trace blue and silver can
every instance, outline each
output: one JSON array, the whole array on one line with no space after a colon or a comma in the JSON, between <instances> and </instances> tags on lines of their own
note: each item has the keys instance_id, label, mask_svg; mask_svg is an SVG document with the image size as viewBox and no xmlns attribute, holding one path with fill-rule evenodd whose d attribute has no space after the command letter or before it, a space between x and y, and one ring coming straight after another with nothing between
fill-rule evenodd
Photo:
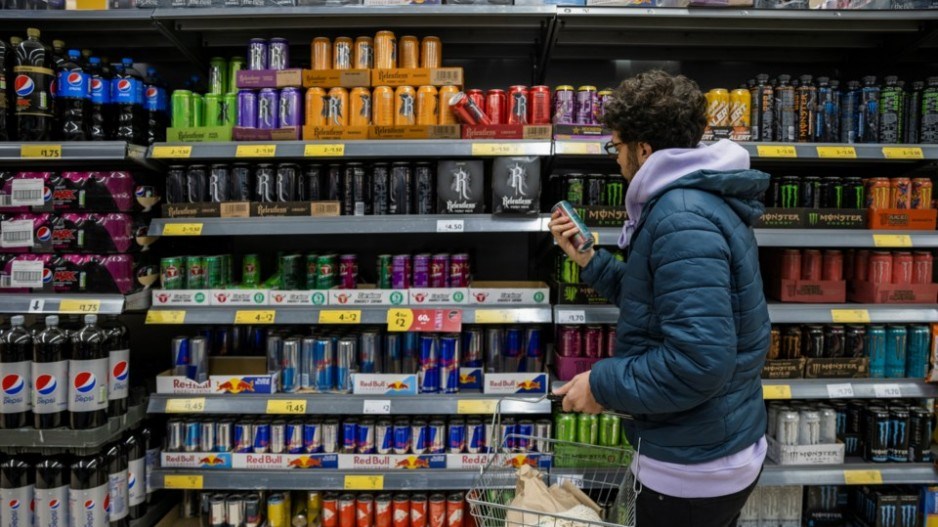
<instances>
[{"instance_id":1,"label":"blue and silver can","mask_svg":"<svg viewBox=\"0 0 938 527\"><path fill-rule=\"evenodd\" d=\"M214 452L231 452L232 448L232 440L234 421L230 419L223 419L215 424L215 439Z\"/></svg>"},{"instance_id":2,"label":"blue and silver can","mask_svg":"<svg viewBox=\"0 0 938 527\"><path fill-rule=\"evenodd\" d=\"M457 418L451 418L448 424L447 439L447 453L452 454L461 454L467 449L467 422Z\"/></svg>"},{"instance_id":3,"label":"blue and silver can","mask_svg":"<svg viewBox=\"0 0 938 527\"><path fill-rule=\"evenodd\" d=\"M172 346L173 374L176 376L187 376L190 356L189 347L189 339L186 337L176 337L172 339Z\"/></svg>"},{"instance_id":4,"label":"blue and silver can","mask_svg":"<svg viewBox=\"0 0 938 527\"><path fill-rule=\"evenodd\" d=\"M283 341L283 346L281 354L282 359L280 372L281 386L281 390L286 393L293 393L297 392L299 388L300 366L300 339L296 338L290 338Z\"/></svg>"},{"instance_id":5,"label":"blue and silver can","mask_svg":"<svg viewBox=\"0 0 938 527\"><path fill-rule=\"evenodd\" d=\"M271 440L271 428L269 423L265 422L256 422L253 426L253 453L269 453Z\"/></svg>"},{"instance_id":6,"label":"blue and silver can","mask_svg":"<svg viewBox=\"0 0 938 527\"><path fill-rule=\"evenodd\" d=\"M524 356L521 371L528 372L541 372L544 368L544 351L542 345L542 336L541 329L536 327L530 327L525 330Z\"/></svg>"},{"instance_id":7,"label":"blue and silver can","mask_svg":"<svg viewBox=\"0 0 938 527\"><path fill-rule=\"evenodd\" d=\"M421 455L429 453L430 446L429 427L427 421L420 419L414 419L411 423L410 427L411 431L412 444L411 449L413 454L417 455Z\"/></svg>"},{"instance_id":8,"label":"blue and silver can","mask_svg":"<svg viewBox=\"0 0 938 527\"><path fill-rule=\"evenodd\" d=\"M356 453L358 442L358 428L359 426L357 418L348 418L341 424L342 434L342 453L351 454Z\"/></svg>"},{"instance_id":9,"label":"blue and silver can","mask_svg":"<svg viewBox=\"0 0 938 527\"><path fill-rule=\"evenodd\" d=\"M299 387L302 389L315 389L315 375L313 374L315 362L314 359L314 351L316 339L310 337L302 338L300 349L299 372Z\"/></svg>"},{"instance_id":10,"label":"blue and silver can","mask_svg":"<svg viewBox=\"0 0 938 527\"><path fill-rule=\"evenodd\" d=\"M887 334L886 345L885 374L886 378L901 378L905 377L907 359L908 339L908 332L905 326L888 326L886 330Z\"/></svg>"},{"instance_id":11,"label":"blue and silver can","mask_svg":"<svg viewBox=\"0 0 938 527\"><path fill-rule=\"evenodd\" d=\"M183 421L176 419L167 420L166 452L180 452L184 451L185 435L185 427Z\"/></svg>"},{"instance_id":12,"label":"blue and silver can","mask_svg":"<svg viewBox=\"0 0 938 527\"><path fill-rule=\"evenodd\" d=\"M183 450L186 452L196 452L200 451L201 445L200 439L201 433L201 425L199 421L184 421L184 433Z\"/></svg>"},{"instance_id":13,"label":"blue and silver can","mask_svg":"<svg viewBox=\"0 0 938 527\"><path fill-rule=\"evenodd\" d=\"M870 363L870 378L886 378L886 364L887 344L886 346L887 333L885 327L881 325L873 325L868 327L866 337L866 346L867 353Z\"/></svg>"},{"instance_id":14,"label":"blue and silver can","mask_svg":"<svg viewBox=\"0 0 938 527\"><path fill-rule=\"evenodd\" d=\"M390 419L378 419L375 425L374 441L377 454L386 455L394 453L394 428Z\"/></svg>"},{"instance_id":15,"label":"blue and silver can","mask_svg":"<svg viewBox=\"0 0 938 527\"><path fill-rule=\"evenodd\" d=\"M553 213L559 211L561 215L569 218L578 229L580 231L569 239L578 252L582 253L586 252L593 247L594 241L592 232L582 220L572 204L564 200L554 205L551 211Z\"/></svg>"},{"instance_id":16,"label":"blue and silver can","mask_svg":"<svg viewBox=\"0 0 938 527\"><path fill-rule=\"evenodd\" d=\"M484 333L480 327L473 326L473 327L464 328L462 335L462 347L461 351L462 355L461 359L463 367L482 367L484 363L483 346Z\"/></svg>"},{"instance_id":17,"label":"blue and silver can","mask_svg":"<svg viewBox=\"0 0 938 527\"><path fill-rule=\"evenodd\" d=\"M269 335L266 339L265 347L267 360L267 370L268 374L274 374L280 371L282 364L282 356L283 342L280 336L274 335Z\"/></svg>"},{"instance_id":18,"label":"blue and silver can","mask_svg":"<svg viewBox=\"0 0 938 527\"><path fill-rule=\"evenodd\" d=\"M457 333L456 335L446 335L439 338L439 393L453 394L458 393L459 387L460 342L460 337Z\"/></svg>"},{"instance_id":19,"label":"blue and silver can","mask_svg":"<svg viewBox=\"0 0 938 527\"><path fill-rule=\"evenodd\" d=\"M404 335L397 333L387 333L385 336L385 343L383 363L383 372L391 374L397 374L404 373L402 369L403 351L403 345Z\"/></svg>"},{"instance_id":20,"label":"blue and silver can","mask_svg":"<svg viewBox=\"0 0 938 527\"><path fill-rule=\"evenodd\" d=\"M437 338L433 335L420 336L419 343L419 365L418 380L420 393L438 393L440 388L439 369L439 351Z\"/></svg>"},{"instance_id":21,"label":"blue and silver can","mask_svg":"<svg viewBox=\"0 0 938 527\"><path fill-rule=\"evenodd\" d=\"M356 445L357 453L362 454L372 454L376 453L376 446L375 423L373 420L362 420L357 426L356 437L357 435Z\"/></svg>"},{"instance_id":22,"label":"blue and silver can","mask_svg":"<svg viewBox=\"0 0 938 527\"><path fill-rule=\"evenodd\" d=\"M359 359L359 370L361 373L370 374L382 373L380 361L381 356L380 349L380 334L376 331L370 330L362 333L360 337Z\"/></svg>"},{"instance_id":23,"label":"blue and silver can","mask_svg":"<svg viewBox=\"0 0 938 527\"><path fill-rule=\"evenodd\" d=\"M446 452L446 425L444 421L440 419L435 419L429 422L426 428L427 432L427 437L428 453L433 454L442 454Z\"/></svg>"},{"instance_id":24,"label":"blue and silver can","mask_svg":"<svg viewBox=\"0 0 938 527\"><path fill-rule=\"evenodd\" d=\"M302 440L303 450L307 453L315 454L315 453L323 453L323 441L322 437L323 433L323 427L322 423L316 422L308 422L303 425L303 433Z\"/></svg>"},{"instance_id":25,"label":"blue and silver can","mask_svg":"<svg viewBox=\"0 0 938 527\"><path fill-rule=\"evenodd\" d=\"M303 453L305 449L304 444L304 426L302 422L298 421L290 421L286 426L284 438L284 444L286 453L291 454L299 454Z\"/></svg>"},{"instance_id":26,"label":"blue and silver can","mask_svg":"<svg viewBox=\"0 0 938 527\"><path fill-rule=\"evenodd\" d=\"M415 332L407 332L403 334L402 351L401 373L408 374L417 372L419 365L419 333Z\"/></svg>"},{"instance_id":27,"label":"blue and silver can","mask_svg":"<svg viewBox=\"0 0 938 527\"><path fill-rule=\"evenodd\" d=\"M200 445L199 452L211 452L215 450L216 444L216 426L214 421L206 420L201 422L200 427L199 441Z\"/></svg>"},{"instance_id":28,"label":"blue and silver can","mask_svg":"<svg viewBox=\"0 0 938 527\"><path fill-rule=\"evenodd\" d=\"M924 379L927 373L929 362L930 334L930 327L921 325L914 325L909 327L908 344L908 349L906 365L906 378Z\"/></svg>"},{"instance_id":29,"label":"blue and silver can","mask_svg":"<svg viewBox=\"0 0 938 527\"><path fill-rule=\"evenodd\" d=\"M410 453L413 445L413 430L410 421L406 419L396 419L393 424L393 453L397 455L404 455Z\"/></svg>"},{"instance_id":30,"label":"blue and silver can","mask_svg":"<svg viewBox=\"0 0 938 527\"><path fill-rule=\"evenodd\" d=\"M471 418L466 421L466 452L472 454L486 453L485 427L481 419Z\"/></svg>"},{"instance_id":31,"label":"blue and silver can","mask_svg":"<svg viewBox=\"0 0 938 527\"><path fill-rule=\"evenodd\" d=\"M335 365L336 361L335 349L331 338L316 338L313 348L313 362L312 369L310 373L313 386L318 392L327 392L335 389L336 385Z\"/></svg>"},{"instance_id":32,"label":"blue and silver can","mask_svg":"<svg viewBox=\"0 0 938 527\"><path fill-rule=\"evenodd\" d=\"M521 328L517 327L510 327L505 332L505 341L502 360L505 373L511 373L518 372L521 364L523 344L523 332Z\"/></svg>"},{"instance_id":33,"label":"blue and silver can","mask_svg":"<svg viewBox=\"0 0 938 527\"><path fill-rule=\"evenodd\" d=\"M269 449L271 454L281 454L285 452L286 436L286 429L287 425L284 420L276 420L270 423L270 434Z\"/></svg>"},{"instance_id":34,"label":"blue and silver can","mask_svg":"<svg viewBox=\"0 0 938 527\"><path fill-rule=\"evenodd\" d=\"M358 372L357 353L357 339L354 337L344 337L338 340L336 358L336 391L348 393L352 391L353 374Z\"/></svg>"},{"instance_id":35,"label":"blue and silver can","mask_svg":"<svg viewBox=\"0 0 938 527\"><path fill-rule=\"evenodd\" d=\"M253 450L253 444L254 436L253 423L249 421L241 421L233 424L233 432L232 449L234 453L251 453Z\"/></svg>"}]
</instances>

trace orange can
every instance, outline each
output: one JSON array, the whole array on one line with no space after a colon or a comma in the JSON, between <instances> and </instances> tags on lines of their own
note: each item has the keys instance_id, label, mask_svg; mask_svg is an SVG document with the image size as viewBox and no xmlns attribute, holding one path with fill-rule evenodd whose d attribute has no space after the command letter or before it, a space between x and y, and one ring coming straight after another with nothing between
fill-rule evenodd
<instances>
[{"instance_id":1,"label":"orange can","mask_svg":"<svg viewBox=\"0 0 938 527\"><path fill-rule=\"evenodd\" d=\"M349 95L349 126L370 126L372 121L372 104L371 93L367 88L361 87L357 87L352 89Z\"/></svg>"},{"instance_id":2,"label":"orange can","mask_svg":"<svg viewBox=\"0 0 938 527\"><path fill-rule=\"evenodd\" d=\"M327 493L322 496L322 527L338 527L338 499L335 493Z\"/></svg>"},{"instance_id":3,"label":"orange can","mask_svg":"<svg viewBox=\"0 0 938 527\"><path fill-rule=\"evenodd\" d=\"M306 91L305 98L305 104L306 126L327 126L327 121L326 114L327 96L324 89L317 87L311 87Z\"/></svg>"},{"instance_id":4,"label":"orange can","mask_svg":"<svg viewBox=\"0 0 938 527\"><path fill-rule=\"evenodd\" d=\"M450 85L439 88L439 125L452 125L457 124L455 117L450 106L450 101L455 94L459 92L458 87Z\"/></svg>"},{"instance_id":5,"label":"orange can","mask_svg":"<svg viewBox=\"0 0 938 527\"><path fill-rule=\"evenodd\" d=\"M374 527L374 496L370 494L362 494L357 497L357 516L357 527Z\"/></svg>"},{"instance_id":6,"label":"orange can","mask_svg":"<svg viewBox=\"0 0 938 527\"><path fill-rule=\"evenodd\" d=\"M440 68L442 61L442 44L439 37L431 36L423 38L421 45L421 55L420 68Z\"/></svg>"},{"instance_id":7,"label":"orange can","mask_svg":"<svg viewBox=\"0 0 938 527\"><path fill-rule=\"evenodd\" d=\"M356 37L353 53L353 69L373 69L375 61L373 38L365 36Z\"/></svg>"},{"instance_id":8,"label":"orange can","mask_svg":"<svg viewBox=\"0 0 938 527\"><path fill-rule=\"evenodd\" d=\"M436 125L439 120L439 116L438 93L436 88L432 86L422 86L418 88L416 96L416 123L419 125Z\"/></svg>"},{"instance_id":9,"label":"orange can","mask_svg":"<svg viewBox=\"0 0 938 527\"><path fill-rule=\"evenodd\" d=\"M889 178L879 177L876 177L866 180L866 200L868 208L885 209L891 208L891 186Z\"/></svg>"},{"instance_id":10,"label":"orange can","mask_svg":"<svg viewBox=\"0 0 938 527\"><path fill-rule=\"evenodd\" d=\"M420 67L420 44L416 36L402 36L399 41L398 68L411 69Z\"/></svg>"},{"instance_id":11,"label":"orange can","mask_svg":"<svg viewBox=\"0 0 938 527\"><path fill-rule=\"evenodd\" d=\"M411 502L408 494L398 494L394 496L392 504L392 517L393 527L410 527Z\"/></svg>"},{"instance_id":12,"label":"orange can","mask_svg":"<svg viewBox=\"0 0 938 527\"><path fill-rule=\"evenodd\" d=\"M313 70L327 70L332 68L332 45L328 37L317 37L312 40L311 48L312 58L311 62Z\"/></svg>"},{"instance_id":13,"label":"orange can","mask_svg":"<svg viewBox=\"0 0 938 527\"><path fill-rule=\"evenodd\" d=\"M332 69L340 70L351 69L353 60L353 40L348 37L337 37L333 44L333 56Z\"/></svg>"},{"instance_id":14,"label":"orange can","mask_svg":"<svg viewBox=\"0 0 938 527\"><path fill-rule=\"evenodd\" d=\"M372 96L372 123L376 126L393 126L395 123L395 94L393 88L386 86L378 86L373 89Z\"/></svg>"},{"instance_id":15,"label":"orange can","mask_svg":"<svg viewBox=\"0 0 938 527\"><path fill-rule=\"evenodd\" d=\"M427 527L428 501L426 494L415 494L411 496L411 518L410 527Z\"/></svg>"},{"instance_id":16,"label":"orange can","mask_svg":"<svg viewBox=\"0 0 938 527\"><path fill-rule=\"evenodd\" d=\"M378 69L390 69L397 68L397 41L393 32L389 31L379 31L376 35L374 40L375 62L374 68Z\"/></svg>"},{"instance_id":17,"label":"orange can","mask_svg":"<svg viewBox=\"0 0 938 527\"><path fill-rule=\"evenodd\" d=\"M416 124L415 91L413 87L407 86L400 86L395 90L394 104L395 102L394 123L395 126L403 126Z\"/></svg>"},{"instance_id":18,"label":"orange can","mask_svg":"<svg viewBox=\"0 0 938 527\"><path fill-rule=\"evenodd\" d=\"M933 182L928 178L916 178L912 180L912 192L911 207L914 209L931 209L932 207Z\"/></svg>"},{"instance_id":19,"label":"orange can","mask_svg":"<svg viewBox=\"0 0 938 527\"><path fill-rule=\"evenodd\" d=\"M721 127L730 125L730 97L729 92L725 89L712 89L705 95L708 103L707 117L709 126Z\"/></svg>"},{"instance_id":20,"label":"orange can","mask_svg":"<svg viewBox=\"0 0 938 527\"><path fill-rule=\"evenodd\" d=\"M446 497L442 494L432 494L429 499L429 509L428 513L429 527L444 527L446 518L447 508Z\"/></svg>"},{"instance_id":21,"label":"orange can","mask_svg":"<svg viewBox=\"0 0 938 527\"><path fill-rule=\"evenodd\" d=\"M350 493L341 495L338 500L338 511L339 523L338 527L356 527L356 502L355 495Z\"/></svg>"},{"instance_id":22,"label":"orange can","mask_svg":"<svg viewBox=\"0 0 938 527\"><path fill-rule=\"evenodd\" d=\"M375 500L375 518L374 527L392 527L392 498L390 494L379 494Z\"/></svg>"},{"instance_id":23,"label":"orange can","mask_svg":"<svg viewBox=\"0 0 938 527\"><path fill-rule=\"evenodd\" d=\"M447 501L447 527L464 527L464 515L465 503L464 496L460 493L453 493L448 496Z\"/></svg>"},{"instance_id":24,"label":"orange can","mask_svg":"<svg viewBox=\"0 0 938 527\"><path fill-rule=\"evenodd\" d=\"M331 126L348 126L349 122L349 112L348 92L345 88L335 87L328 92L327 109L326 115L327 117L327 124Z\"/></svg>"}]
</instances>

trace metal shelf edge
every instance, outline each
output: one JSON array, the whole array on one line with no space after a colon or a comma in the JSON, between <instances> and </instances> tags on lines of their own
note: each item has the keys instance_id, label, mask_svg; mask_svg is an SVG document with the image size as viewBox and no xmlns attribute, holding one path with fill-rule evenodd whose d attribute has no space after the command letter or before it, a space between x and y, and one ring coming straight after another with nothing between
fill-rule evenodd
<instances>
[{"instance_id":1,"label":"metal shelf edge","mask_svg":"<svg viewBox=\"0 0 938 527\"><path fill-rule=\"evenodd\" d=\"M202 488L222 490L226 489L239 490L265 489L300 490L312 488L323 490L345 490L345 475L383 475L383 490L419 490L468 489L480 474L477 470L419 470L375 471L305 470L293 471L267 470L212 470L156 468L152 473L153 481L156 488L164 488L166 476L185 475L197 475L202 477Z\"/></svg>"}]
</instances>

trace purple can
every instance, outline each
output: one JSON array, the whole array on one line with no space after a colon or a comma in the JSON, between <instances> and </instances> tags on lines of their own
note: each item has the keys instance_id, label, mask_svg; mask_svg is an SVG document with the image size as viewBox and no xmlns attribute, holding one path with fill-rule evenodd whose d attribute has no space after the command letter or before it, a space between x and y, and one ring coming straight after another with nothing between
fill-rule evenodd
<instances>
[{"instance_id":1,"label":"purple can","mask_svg":"<svg viewBox=\"0 0 938 527\"><path fill-rule=\"evenodd\" d=\"M462 288L469 287L470 277L470 272L469 255L464 253L452 255L449 268L449 287L458 288Z\"/></svg>"},{"instance_id":2,"label":"purple can","mask_svg":"<svg viewBox=\"0 0 938 527\"><path fill-rule=\"evenodd\" d=\"M571 86L558 87L554 94L553 109L553 124L575 124L575 104L576 94Z\"/></svg>"},{"instance_id":3,"label":"purple can","mask_svg":"<svg viewBox=\"0 0 938 527\"><path fill-rule=\"evenodd\" d=\"M558 328L557 351L559 356L566 357L578 357L582 356L582 334L580 326L572 325L565 325Z\"/></svg>"},{"instance_id":4,"label":"purple can","mask_svg":"<svg viewBox=\"0 0 938 527\"><path fill-rule=\"evenodd\" d=\"M345 289L354 289L357 285L358 271L357 256L353 254L340 255L339 262L339 280L340 288Z\"/></svg>"},{"instance_id":5,"label":"purple can","mask_svg":"<svg viewBox=\"0 0 938 527\"><path fill-rule=\"evenodd\" d=\"M606 357L614 357L616 348L617 338L617 325L606 325L606 336L605 340L606 346Z\"/></svg>"},{"instance_id":6,"label":"purple can","mask_svg":"<svg viewBox=\"0 0 938 527\"><path fill-rule=\"evenodd\" d=\"M253 71L268 70L268 58L269 54L267 41L264 39L254 38L249 41L248 62L248 69Z\"/></svg>"},{"instance_id":7,"label":"purple can","mask_svg":"<svg viewBox=\"0 0 938 527\"><path fill-rule=\"evenodd\" d=\"M287 40L283 38L271 38L268 47L268 54L267 69L274 70L284 70L289 68L289 44Z\"/></svg>"},{"instance_id":8,"label":"purple can","mask_svg":"<svg viewBox=\"0 0 938 527\"><path fill-rule=\"evenodd\" d=\"M587 125L591 125L595 124L594 106L596 103L597 95L596 88L592 86L582 86L577 90L576 99L575 124Z\"/></svg>"},{"instance_id":9,"label":"purple can","mask_svg":"<svg viewBox=\"0 0 938 527\"><path fill-rule=\"evenodd\" d=\"M302 126L303 120L303 111L302 96L298 88L289 87L281 89L279 104L279 115L280 127L298 127Z\"/></svg>"},{"instance_id":10,"label":"purple can","mask_svg":"<svg viewBox=\"0 0 938 527\"><path fill-rule=\"evenodd\" d=\"M604 89L599 91L595 99L594 110L595 122L599 124L603 123L607 104L613 99L613 93L612 89Z\"/></svg>"},{"instance_id":11,"label":"purple can","mask_svg":"<svg viewBox=\"0 0 938 527\"><path fill-rule=\"evenodd\" d=\"M391 285L392 289L408 289L410 286L410 277L411 259L410 255L396 255L392 257Z\"/></svg>"},{"instance_id":12,"label":"purple can","mask_svg":"<svg viewBox=\"0 0 938 527\"><path fill-rule=\"evenodd\" d=\"M449 254L443 253L433 255L430 267L430 282L429 287L434 288L444 288L449 287L449 278L450 258Z\"/></svg>"},{"instance_id":13,"label":"purple can","mask_svg":"<svg viewBox=\"0 0 938 527\"><path fill-rule=\"evenodd\" d=\"M251 128L257 128L258 107L257 96L253 90L243 89L238 91L237 100L238 107L237 122L238 127Z\"/></svg>"},{"instance_id":14,"label":"purple can","mask_svg":"<svg viewBox=\"0 0 938 527\"><path fill-rule=\"evenodd\" d=\"M599 358L603 356L605 351L603 348L603 330L601 326L587 326L583 334L583 356L591 358Z\"/></svg>"},{"instance_id":15,"label":"purple can","mask_svg":"<svg viewBox=\"0 0 938 527\"><path fill-rule=\"evenodd\" d=\"M417 288L425 288L430 287L431 261L431 254L418 254L413 257L413 276L412 287Z\"/></svg>"},{"instance_id":16,"label":"purple can","mask_svg":"<svg viewBox=\"0 0 938 527\"><path fill-rule=\"evenodd\" d=\"M257 129L279 129L279 94L276 89L268 88L264 88L259 92L257 103Z\"/></svg>"}]
</instances>

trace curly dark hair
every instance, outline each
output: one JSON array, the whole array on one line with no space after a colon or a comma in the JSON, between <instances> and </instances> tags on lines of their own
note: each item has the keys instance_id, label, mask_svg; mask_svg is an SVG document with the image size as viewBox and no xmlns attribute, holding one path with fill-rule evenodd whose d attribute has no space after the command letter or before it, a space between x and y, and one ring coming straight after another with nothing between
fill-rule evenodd
<instances>
[{"instance_id":1,"label":"curly dark hair","mask_svg":"<svg viewBox=\"0 0 938 527\"><path fill-rule=\"evenodd\" d=\"M682 75L673 76L661 70L653 70L624 80L615 91L612 99L605 105L604 126L618 133L620 141L624 143L646 142L656 151L668 148L693 148L700 142L707 122L707 100L695 82Z\"/></svg>"}]
</instances>

